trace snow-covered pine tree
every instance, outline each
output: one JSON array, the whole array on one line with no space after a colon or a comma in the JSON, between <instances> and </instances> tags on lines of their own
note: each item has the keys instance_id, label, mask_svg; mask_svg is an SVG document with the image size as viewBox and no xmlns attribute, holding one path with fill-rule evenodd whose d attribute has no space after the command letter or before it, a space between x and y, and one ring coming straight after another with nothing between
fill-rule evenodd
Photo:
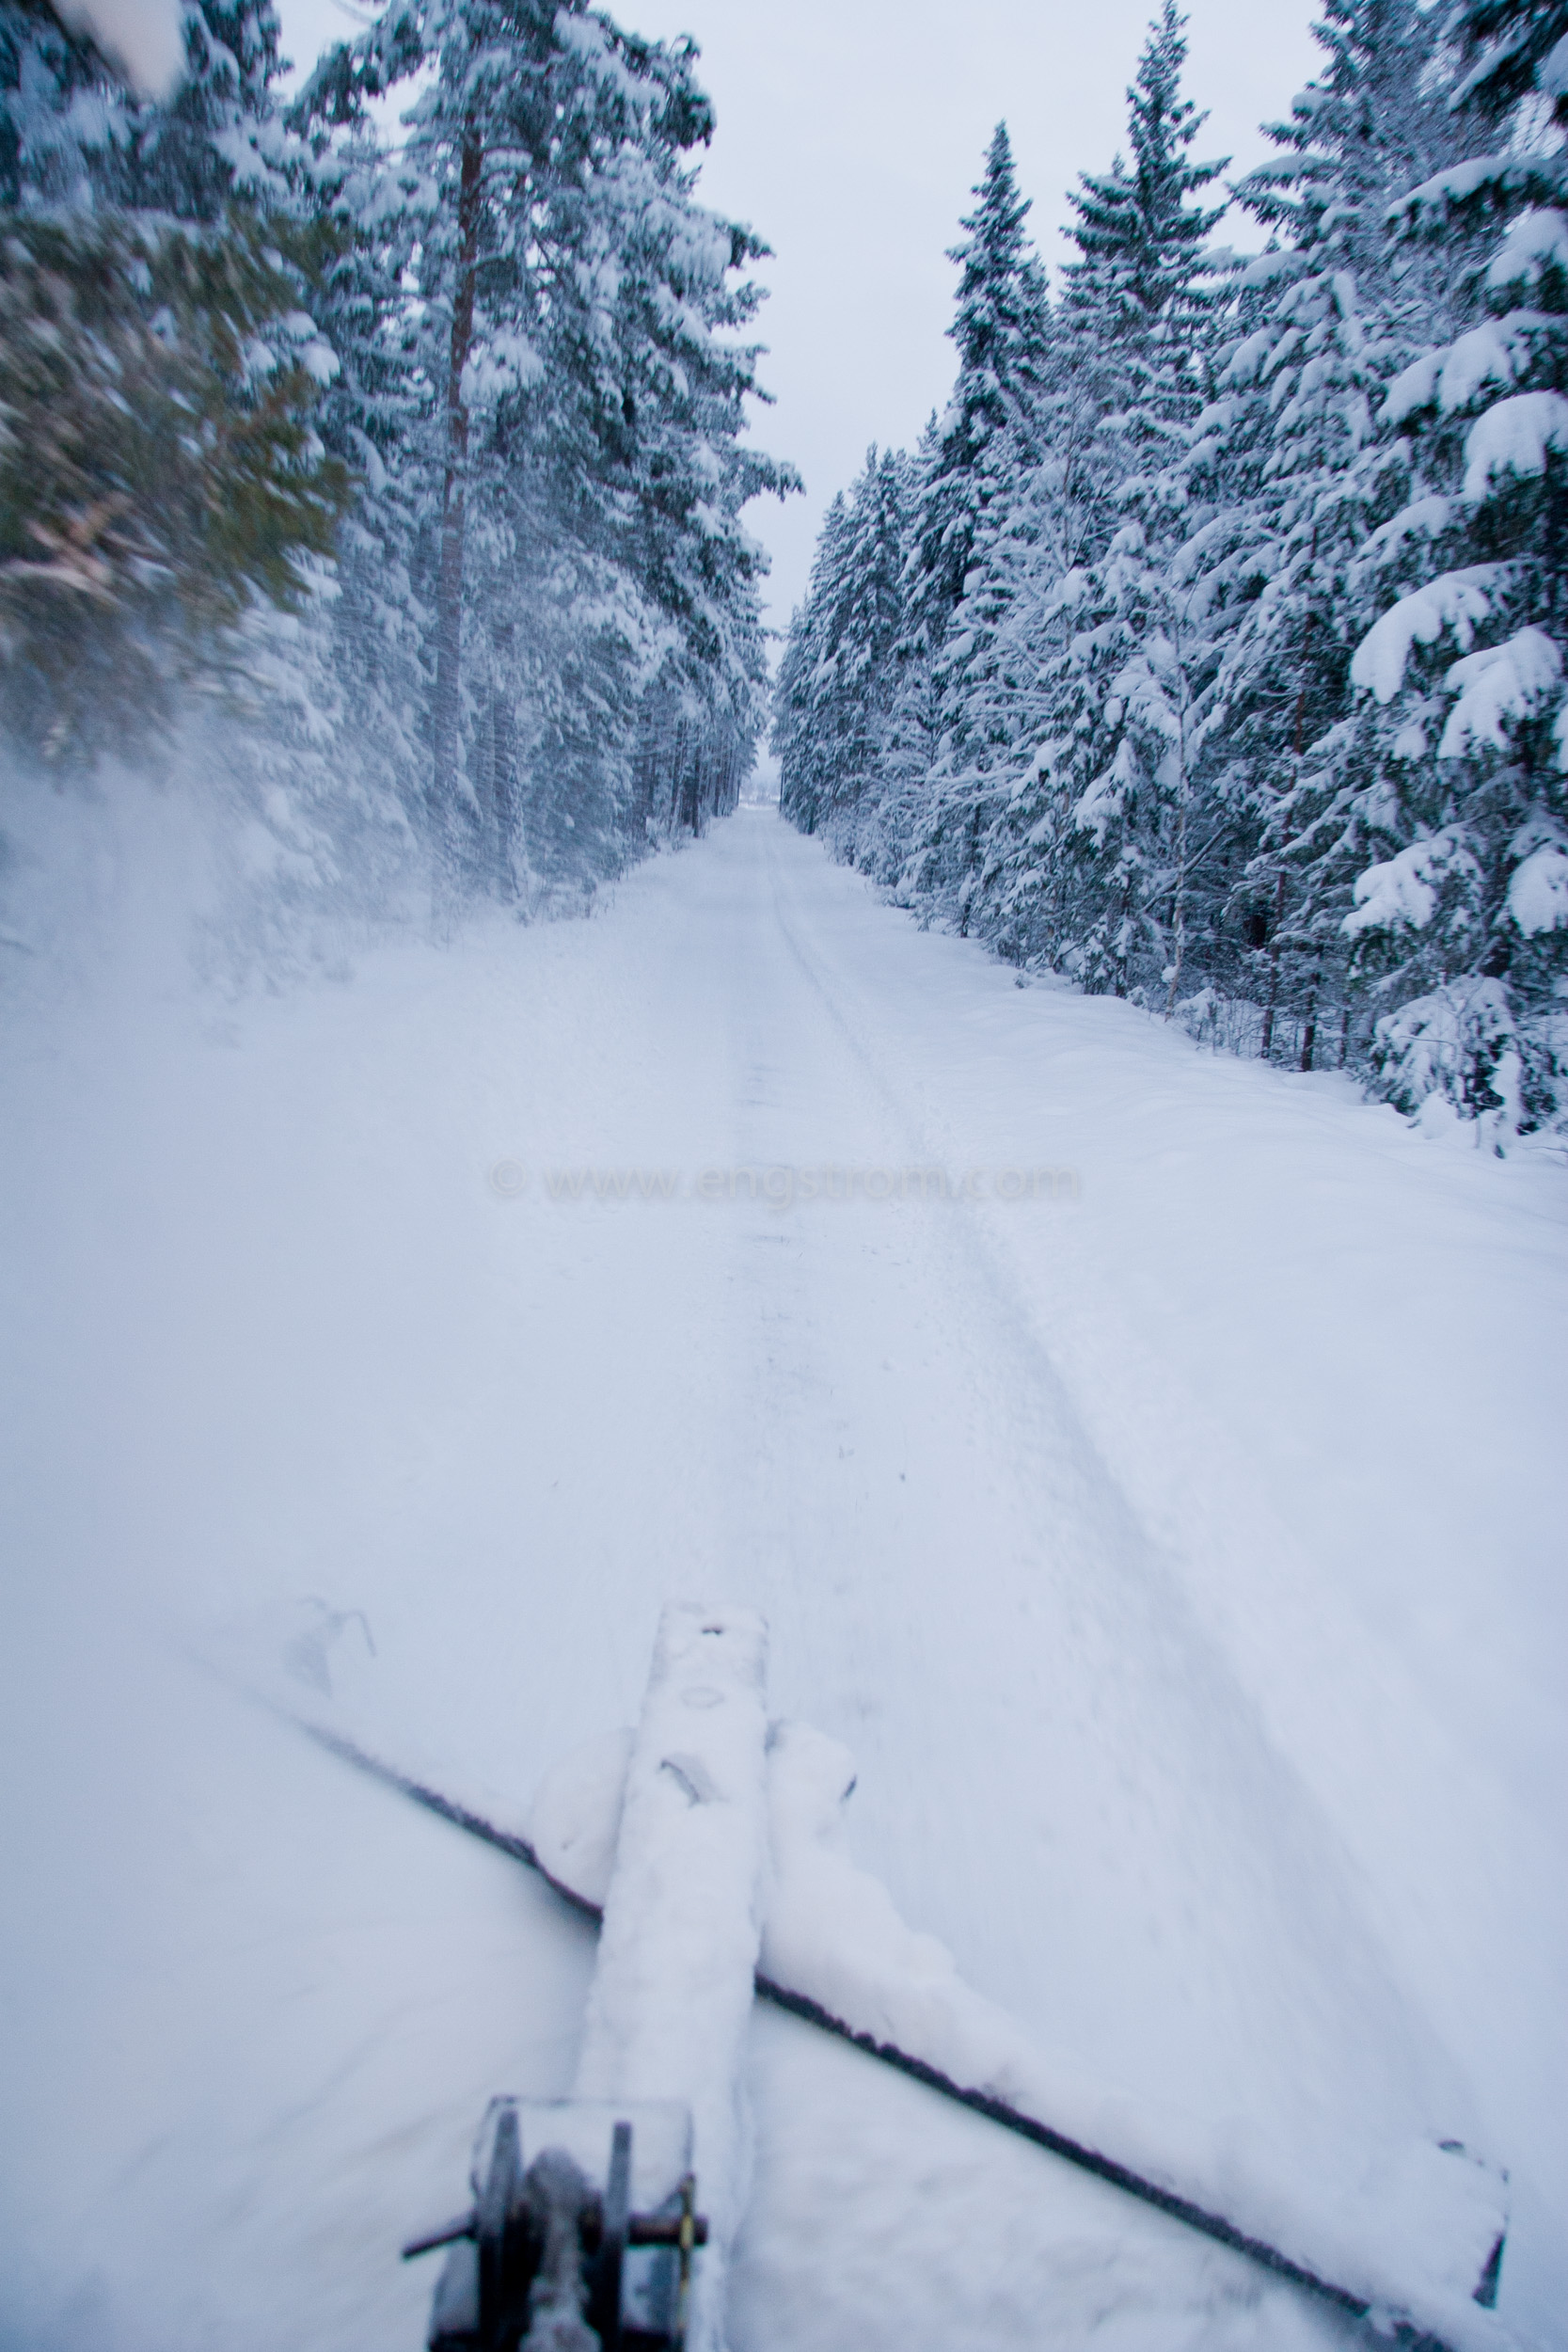
<instances>
[{"instance_id":1,"label":"snow-covered pine tree","mask_svg":"<svg viewBox=\"0 0 1568 2352\"><path fill-rule=\"evenodd\" d=\"M738 273L768 250L751 230L696 207L682 142L707 136L711 117L692 77L696 52L679 43L662 70L670 85L664 105L621 152L614 177L617 207L599 212L597 272L613 277L619 296L584 405L594 425L593 492L618 574L637 587L649 647L669 643L644 697L644 722L678 698L688 717L689 755L665 774L665 807L644 811L645 821L699 828L707 815L733 805L762 724L767 691L759 585L767 560L739 519L750 499L799 488L797 475L742 442L744 397L757 395L758 345L743 339L762 297Z\"/></svg>"},{"instance_id":2,"label":"snow-covered pine tree","mask_svg":"<svg viewBox=\"0 0 1568 2352\"><path fill-rule=\"evenodd\" d=\"M1471 153L1408 192L1397 214L1403 239L1440 253L1460 295L1462 331L1439 339L1391 384L1380 421L1409 443L1415 496L1370 539L1362 564L1385 607L1354 653L1355 757L1365 777L1355 808L1364 855L1344 929L1382 1005L1372 1053L1385 1092L1411 1112L1434 1095L1501 1139L1561 1115L1565 1045L1561 995L1568 934L1568 698L1563 665L1568 586L1568 12L1560 0L1459 0L1445 24L1456 60L1451 107Z\"/></svg>"},{"instance_id":3,"label":"snow-covered pine tree","mask_svg":"<svg viewBox=\"0 0 1568 2352\"><path fill-rule=\"evenodd\" d=\"M420 445L424 511L414 584L430 611L430 813L446 883L508 870L507 831L529 819L541 864L540 828L565 835L579 869L600 870L625 853L627 825L655 810L658 759L673 752L680 777L666 780L666 808L690 817L734 790L759 725L763 658L755 583L762 559L737 519L756 489L789 487L788 471L736 448L745 393L755 387L755 348L730 337L753 310L755 294L730 279L760 247L750 234L698 209L683 158L712 123L689 45L641 42L581 5L559 10L533 0L430 0L422 8L392 8L365 36L325 59L304 95L301 114L319 122L356 119L366 99L428 64L398 173L384 175L378 201L398 219L420 297L405 312L412 371L429 389Z\"/></svg>"},{"instance_id":4,"label":"snow-covered pine tree","mask_svg":"<svg viewBox=\"0 0 1568 2352\"><path fill-rule=\"evenodd\" d=\"M1427 333L1447 289L1433 266L1391 267L1386 215L1391 199L1453 156L1455 131L1438 67L1442 27L1418 0L1327 0L1314 34L1328 62L1272 134L1283 152L1240 183L1238 196L1286 242L1239 271L1236 333L1203 434L1214 501L1229 528L1210 552L1211 574L1226 571L1236 615L1216 688L1217 788L1227 815L1220 860L1235 885L1211 946L1208 977L1227 993L1238 990L1261 1006L1260 1048L1266 1057L1285 1042L1308 1068L1329 1022L1338 1060L1347 1058L1354 1012L1343 922L1354 847L1355 783L1343 765L1358 599L1352 584L1367 537L1406 501L1405 447L1373 438L1372 417L1387 380Z\"/></svg>"},{"instance_id":5,"label":"snow-covered pine tree","mask_svg":"<svg viewBox=\"0 0 1568 2352\"><path fill-rule=\"evenodd\" d=\"M1200 533L1211 518L1187 471L1194 430L1209 392L1223 295L1206 248L1219 212L1194 201L1224 167L1190 154L1204 118L1181 93L1183 22L1169 0L1148 36L1128 100L1132 168L1118 159L1108 175L1085 175L1072 198L1078 250L1059 310L1065 335L1093 373L1097 417L1086 465L1108 540L1091 562L1042 583L1039 622L1054 630L1057 652L1044 665L1033 779L1009 793L985 854L983 927L1022 954L1045 954L1092 988L1147 992L1157 984L1167 1006L1180 983L1206 843L1196 808L1218 643L1219 602L1204 577ZM1025 882L1045 856L1067 863L1071 872ZM1024 910L1047 911L1052 936L1031 933Z\"/></svg>"},{"instance_id":6,"label":"snow-covered pine tree","mask_svg":"<svg viewBox=\"0 0 1568 2352\"><path fill-rule=\"evenodd\" d=\"M944 764L967 764L974 777L968 823L955 829L965 852L955 905L961 927L974 926L1008 955L1028 954L1050 856L1042 845L1060 829L1037 805L1039 783L1034 754L1050 728L1053 667L1064 649L1062 584L1107 544L1120 470L1101 437L1117 372L1089 305L1050 312L1039 386L1026 410L1018 407L985 453L987 481L964 597L950 626L940 676L944 697L913 671L902 705L911 757L930 739L924 773L936 770L939 739Z\"/></svg>"},{"instance_id":7,"label":"snow-covered pine tree","mask_svg":"<svg viewBox=\"0 0 1568 2352\"><path fill-rule=\"evenodd\" d=\"M1206 117L1180 92L1187 50L1182 15L1168 0L1151 26L1127 99L1131 167L1119 155L1107 175L1084 174L1069 198L1076 217L1069 232L1079 256L1067 269L1064 308L1089 329L1089 341L1113 372L1102 429L1128 446L1127 469L1146 469L1181 453L1183 432L1211 392L1216 314L1224 297L1205 248L1225 208L1191 203L1226 168L1224 160L1198 163L1189 152Z\"/></svg>"},{"instance_id":8,"label":"snow-covered pine tree","mask_svg":"<svg viewBox=\"0 0 1568 2352\"><path fill-rule=\"evenodd\" d=\"M967 234L948 254L961 271L950 336L958 348L958 369L947 406L922 452L911 517L903 663L911 690L915 666L927 664L930 677L920 684L935 702L937 739L928 785L907 855L921 890L960 913L980 828L984 769L969 722L972 683L984 674L1006 596L999 569L989 563L1015 482L1033 458L1033 412L1043 388L1050 324L1045 278L1024 227L1030 207L1018 189L1006 123L996 125L972 211L960 223Z\"/></svg>"},{"instance_id":9,"label":"snow-covered pine tree","mask_svg":"<svg viewBox=\"0 0 1568 2352\"><path fill-rule=\"evenodd\" d=\"M823 526L806 603L794 614L779 668L772 744L781 765L781 806L805 832L827 832L838 854L855 863L876 844L886 722L899 684L898 648L905 635L903 573L907 551L908 468L895 454L872 450L847 498L836 496Z\"/></svg>"},{"instance_id":10,"label":"snow-covered pine tree","mask_svg":"<svg viewBox=\"0 0 1568 2352\"><path fill-rule=\"evenodd\" d=\"M535 334L544 362L537 388L495 411L489 524L506 568L487 593L493 612L507 607L531 667L517 667L513 687L524 708L525 817L537 849L554 837L565 865L606 870L649 832L700 828L709 814L733 804L761 726L766 666L757 584L766 560L739 519L752 496L792 487L794 474L740 443L745 394L756 391L757 347L741 338L760 297L737 273L764 249L751 232L695 205L685 151L710 127L689 45L629 44L635 78L608 51L599 63L601 120L582 173L566 178L539 243L543 294Z\"/></svg>"},{"instance_id":11,"label":"snow-covered pine tree","mask_svg":"<svg viewBox=\"0 0 1568 2352\"><path fill-rule=\"evenodd\" d=\"M983 464L989 446L1031 402L1040 385L1047 332L1048 308L1044 277L1023 227L1031 205L1018 191L1006 126L999 121L988 150L983 176L974 188L975 209L960 222L967 235L948 254L961 272L950 336L958 348L958 365L955 385L917 485L909 590L912 619L937 651L964 592L984 496L992 480Z\"/></svg>"},{"instance_id":12,"label":"snow-covered pine tree","mask_svg":"<svg viewBox=\"0 0 1568 2352\"><path fill-rule=\"evenodd\" d=\"M843 591L848 528L848 499L839 491L830 503L816 541L806 597L793 612L781 657L774 689L771 748L780 760L782 811L804 833L815 834L832 800L838 716L835 706L837 679L832 623Z\"/></svg>"}]
</instances>

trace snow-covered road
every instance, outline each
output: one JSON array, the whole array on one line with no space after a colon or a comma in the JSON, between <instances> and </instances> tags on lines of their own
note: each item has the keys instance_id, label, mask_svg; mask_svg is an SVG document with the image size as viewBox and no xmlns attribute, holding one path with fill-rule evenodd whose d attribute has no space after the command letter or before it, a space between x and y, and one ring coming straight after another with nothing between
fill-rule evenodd
<instances>
[{"instance_id":1,"label":"snow-covered road","mask_svg":"<svg viewBox=\"0 0 1568 2352\"><path fill-rule=\"evenodd\" d=\"M399 2233L450 2209L483 2096L569 2080L591 1945L540 1887L337 1768L180 1661L171 1636L214 1627L274 1653L333 1609L364 1611L330 1652L344 1719L380 1749L516 1810L573 1740L631 1718L663 1597L717 1593L768 1613L773 1707L844 1739L859 1758L853 1849L981 1988L1091 2074L1236 2133L1260 2122L1317 2168L1386 2131L1461 2137L1513 2167L1517 2193L1502 2312L1566 2344L1568 2185L1561 1450L1567 1218L1561 1168L1423 1141L1343 1085L1212 1057L1124 1006L1036 986L889 909L766 811L744 809L687 853L644 866L592 922L374 950L352 978L222 1012L109 970L12 1028L6 1314L18 1334L6 1508L18 1538L6 1740L8 2108L0 2344L341 2352L419 2343L428 2280L392 2261ZM755 2020L756 2187L734 2280L736 2349L1323 2344L1336 2328L1291 2294L784 2017Z\"/></svg>"}]
</instances>

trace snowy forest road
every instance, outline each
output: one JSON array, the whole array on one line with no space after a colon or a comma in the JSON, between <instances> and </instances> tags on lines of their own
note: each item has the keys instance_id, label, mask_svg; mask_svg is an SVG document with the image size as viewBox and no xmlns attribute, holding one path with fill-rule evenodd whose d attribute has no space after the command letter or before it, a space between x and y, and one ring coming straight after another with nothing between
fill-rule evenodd
<instances>
[{"instance_id":1,"label":"snowy forest road","mask_svg":"<svg viewBox=\"0 0 1568 2352\"><path fill-rule=\"evenodd\" d=\"M6 2191L18 2260L0 2342L74 2344L84 2312L115 2345L344 2352L419 2342L426 2280L390 2262L399 2234L449 2209L484 2096L567 2082L590 1947L546 1893L321 1758L170 1659L166 1629L218 1625L331 1680L346 1726L403 1763L518 1810L562 1751L635 1712L659 1602L717 1593L768 1613L773 1702L854 1749L853 1851L976 1984L1090 2074L1236 2134L1260 2123L1319 2171L1387 2132L1462 2137L1513 2167L1518 2204L1502 2309L1566 2344L1563 1957L1560 1443L1566 1258L1560 1170L1428 1144L1343 1085L1210 1057L1131 1008L1015 978L966 943L927 935L763 810L743 809L687 853L643 866L594 920L370 953L356 977L226 1015L126 998L15 1057L17 1217L7 1302L25 1338L8 1483L29 1571L6 1763L9 1867L35 1904L6 1947L7 1987L33 2023L8 2089L34 2154ZM1340 2338L1290 2292L783 2017L756 2020L756 2191L734 2280L736 2352L909 2345L1300 2346Z\"/></svg>"}]
</instances>

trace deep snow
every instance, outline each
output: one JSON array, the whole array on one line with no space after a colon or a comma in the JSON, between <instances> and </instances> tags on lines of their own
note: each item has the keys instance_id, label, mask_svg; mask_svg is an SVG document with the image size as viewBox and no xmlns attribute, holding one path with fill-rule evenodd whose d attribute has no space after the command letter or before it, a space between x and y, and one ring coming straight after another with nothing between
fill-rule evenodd
<instances>
[{"instance_id":1,"label":"deep snow","mask_svg":"<svg viewBox=\"0 0 1568 2352\"><path fill-rule=\"evenodd\" d=\"M714 1592L769 1618L772 1702L855 1752L852 1850L977 1987L1098 2079L1243 2136L1250 2118L1320 2165L1382 2133L1460 2136L1513 2168L1516 2208L1500 2312L1550 2343L1568 2343L1562 1523L1564 1189L1560 1167L1424 1139L1343 1085L1212 1057L1124 1006L1036 986L887 908L765 810L744 809L692 850L641 868L594 921L368 950L354 977L223 1007L189 988L138 914L60 984L26 957L6 1044L8 1669L4 1725L6 2131L0 2337L8 2345L345 2352L420 2342L430 2275L396 2265L399 2237L459 2203L468 2141L490 2090L563 2091L572 2078L593 1945L544 1888L335 1766L186 1661L182 1640L278 1656L312 1639L354 1723L400 1759L513 1808L579 1739L634 1718L661 1601ZM736 2346L1298 2344L1337 2340L1291 2294L783 2017L755 2018L756 2177L731 2297ZM582 1171L643 1172L650 1198L564 1198ZM940 1168L951 1197L930 1199L894 1171Z\"/></svg>"}]
</instances>

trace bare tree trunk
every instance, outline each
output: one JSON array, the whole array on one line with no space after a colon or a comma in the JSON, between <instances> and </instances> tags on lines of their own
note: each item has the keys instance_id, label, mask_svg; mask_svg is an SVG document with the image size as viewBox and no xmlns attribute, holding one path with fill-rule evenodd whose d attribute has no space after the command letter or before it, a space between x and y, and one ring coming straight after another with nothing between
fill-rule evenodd
<instances>
[{"instance_id":1,"label":"bare tree trunk","mask_svg":"<svg viewBox=\"0 0 1568 2352\"><path fill-rule=\"evenodd\" d=\"M958 936L968 937L973 892L969 885L977 863L977 849L981 814L981 804L977 798L972 809L965 840L960 888L960 914Z\"/></svg>"},{"instance_id":2,"label":"bare tree trunk","mask_svg":"<svg viewBox=\"0 0 1568 2352\"><path fill-rule=\"evenodd\" d=\"M1179 823L1178 849L1179 866L1178 885L1175 893L1173 933L1174 954L1164 1012L1167 1019L1171 1017L1175 1005L1184 955L1186 931L1185 915L1185 869L1188 816L1185 788L1183 789Z\"/></svg>"},{"instance_id":3,"label":"bare tree trunk","mask_svg":"<svg viewBox=\"0 0 1568 2352\"><path fill-rule=\"evenodd\" d=\"M495 623L492 631L493 660L491 689L491 768L490 789L494 872L498 896L506 900L515 897L513 848L516 822L515 791L515 748L512 691L511 660L515 639L514 623Z\"/></svg>"},{"instance_id":4,"label":"bare tree trunk","mask_svg":"<svg viewBox=\"0 0 1568 2352\"><path fill-rule=\"evenodd\" d=\"M1270 984L1262 1034L1261 1057L1267 1060L1272 1055L1279 976L1281 937L1285 906L1286 883L1285 868L1282 862L1278 871L1270 960ZM1304 682L1298 692L1292 739L1293 773L1292 790L1299 780L1302 757L1307 688ZM1303 631L1303 658L1305 656L1310 619L1309 615ZM1289 843L1289 834L1281 844L1281 857ZM1312 545L1316 552L1316 532L1315 529Z\"/></svg>"},{"instance_id":5,"label":"bare tree trunk","mask_svg":"<svg viewBox=\"0 0 1568 2352\"><path fill-rule=\"evenodd\" d=\"M1173 910L1174 956L1164 1011L1167 1019L1173 1014L1185 948L1190 791L1186 750L1186 683L1184 670L1181 674L1181 701L1180 716L1180 788L1177 850L1177 873Z\"/></svg>"},{"instance_id":6,"label":"bare tree trunk","mask_svg":"<svg viewBox=\"0 0 1568 2352\"><path fill-rule=\"evenodd\" d=\"M450 839L460 751L460 677L468 420L462 383L472 343L483 155L476 126L467 126L461 155L458 215L458 249L445 397L446 459L443 479L436 624L436 675L432 712L433 801L437 838L444 855Z\"/></svg>"},{"instance_id":7,"label":"bare tree trunk","mask_svg":"<svg viewBox=\"0 0 1568 2352\"><path fill-rule=\"evenodd\" d=\"M1285 874L1282 866L1277 876L1275 900L1271 935L1269 993L1265 1009L1261 1041L1261 1057L1267 1060L1272 1056L1278 988L1281 934L1285 902Z\"/></svg>"}]
</instances>

